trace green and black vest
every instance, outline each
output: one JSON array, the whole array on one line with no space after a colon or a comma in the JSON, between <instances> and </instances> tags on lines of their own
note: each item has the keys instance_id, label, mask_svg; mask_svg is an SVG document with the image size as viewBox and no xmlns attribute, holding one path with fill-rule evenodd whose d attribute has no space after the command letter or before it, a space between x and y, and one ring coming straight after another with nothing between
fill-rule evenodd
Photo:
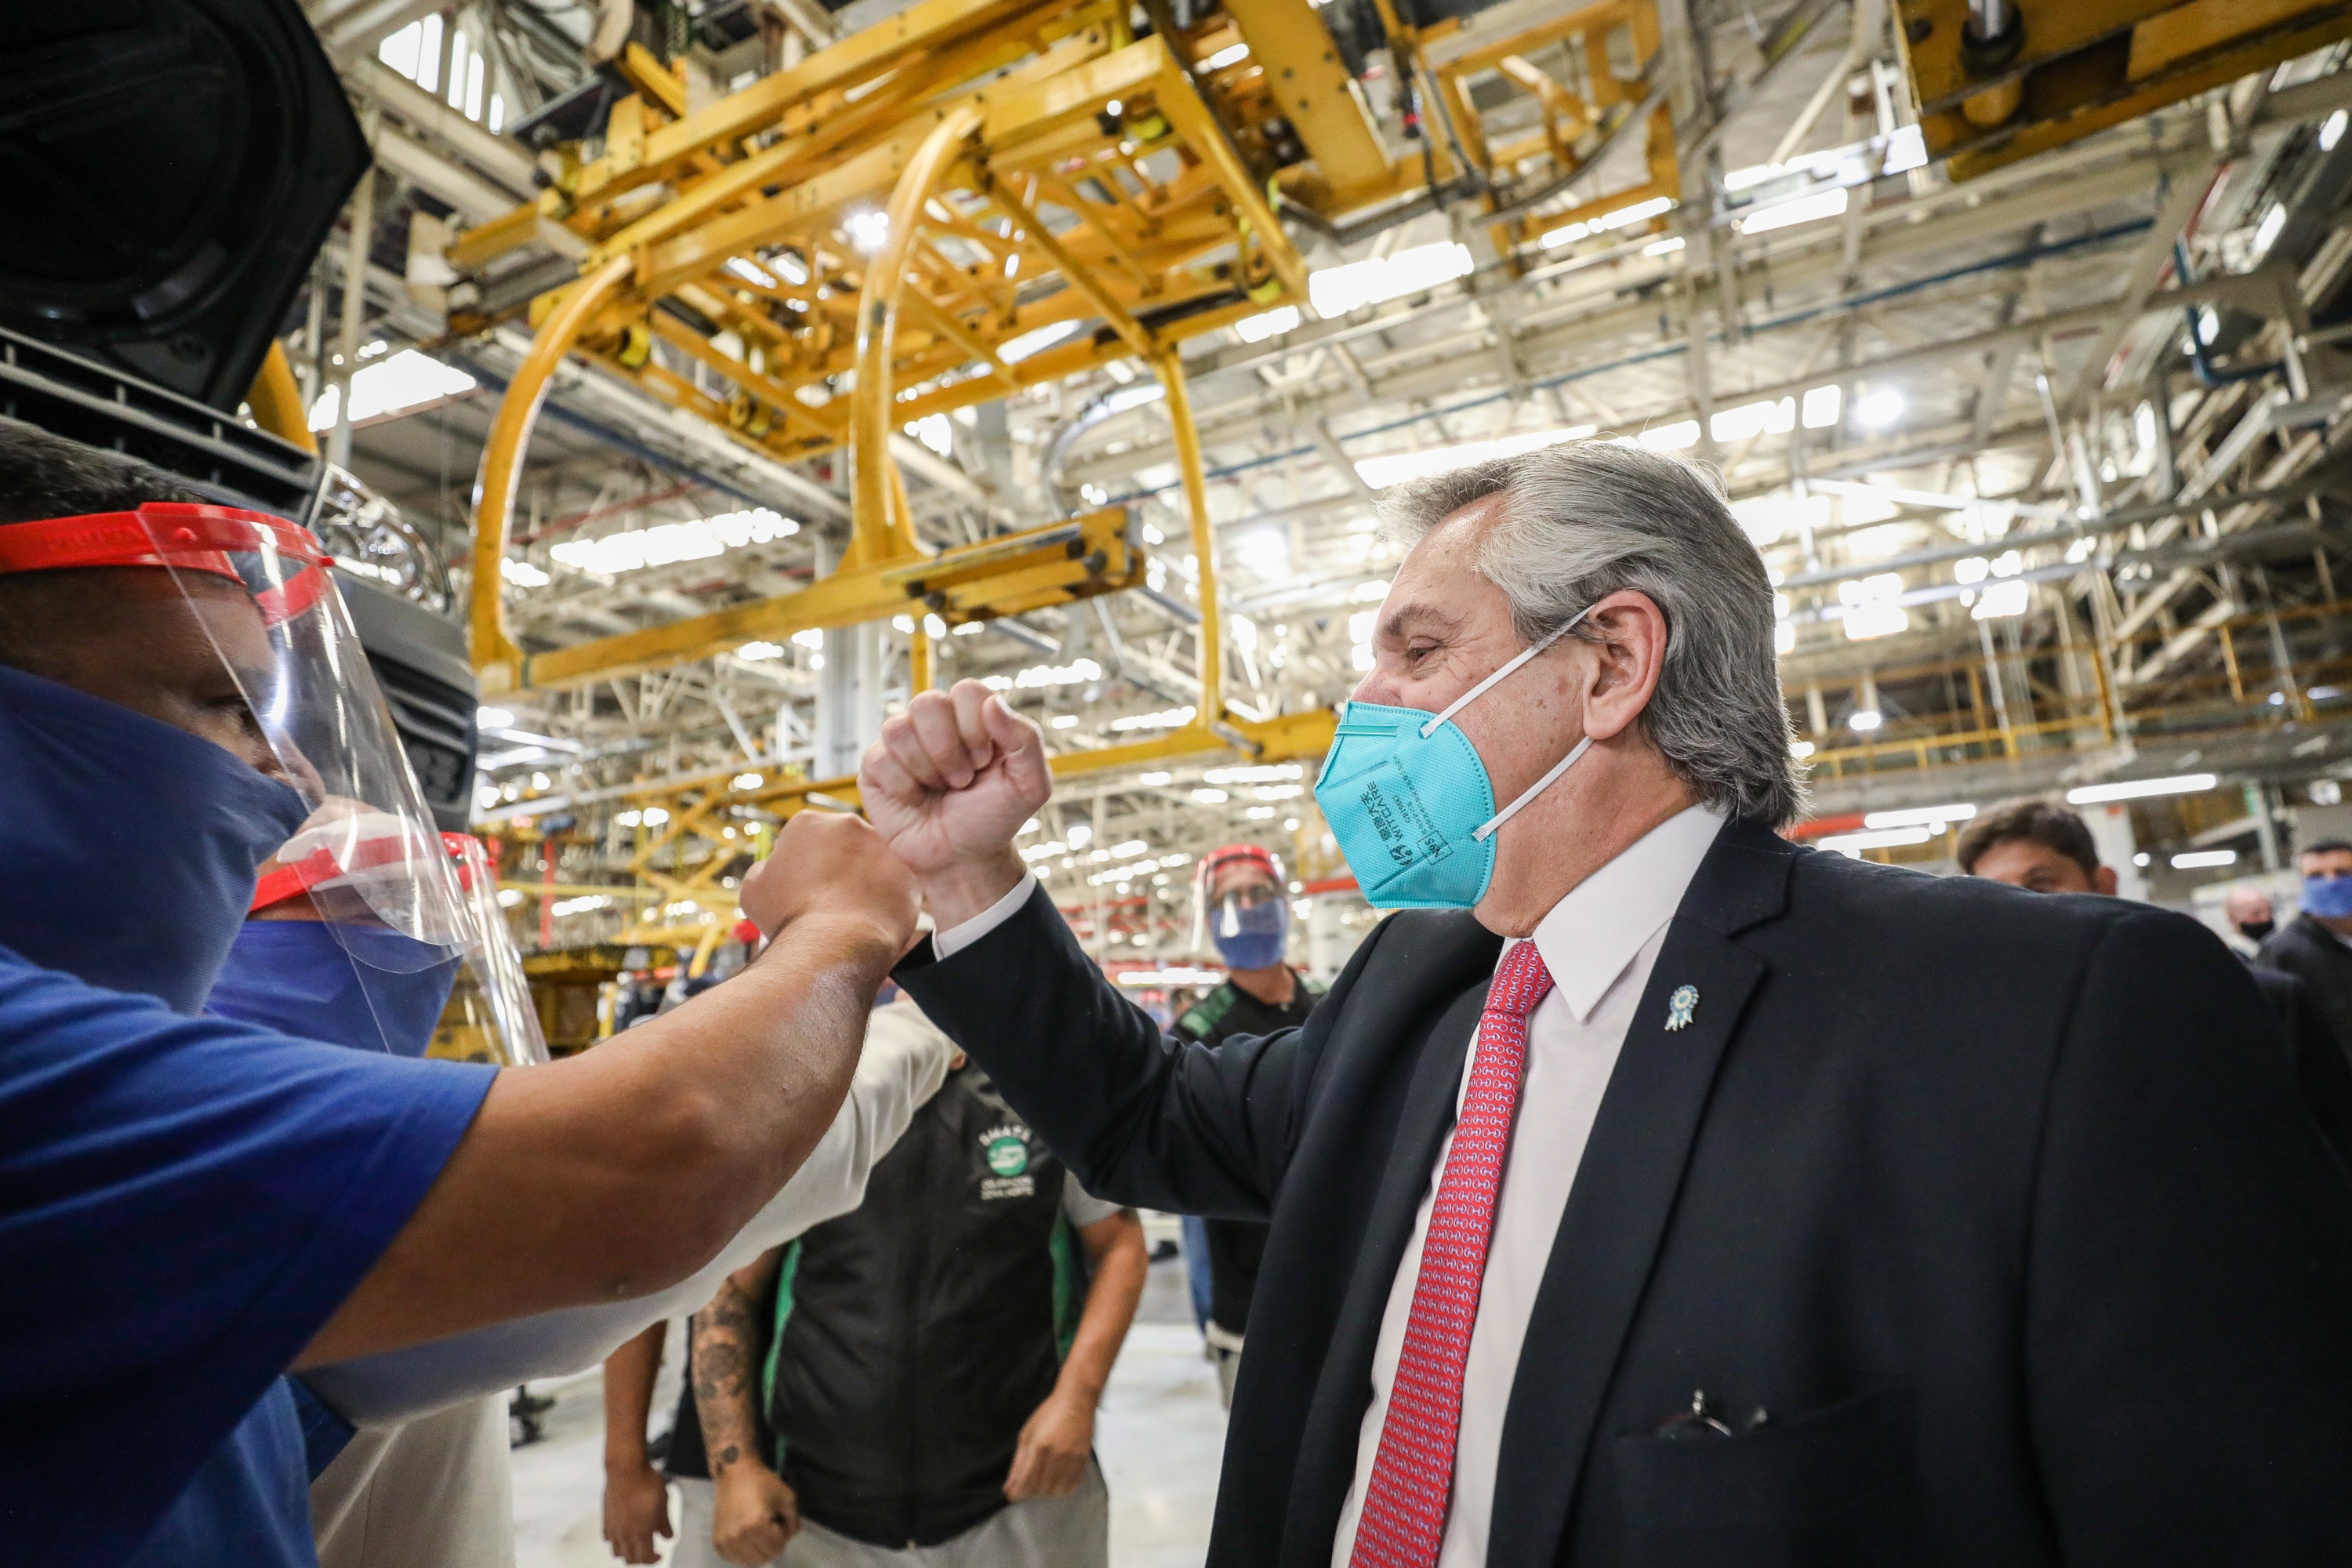
<instances>
[{"instance_id":1,"label":"green and black vest","mask_svg":"<svg viewBox=\"0 0 2352 1568\"><path fill-rule=\"evenodd\" d=\"M863 1205L855 1213L814 1227L785 1250L762 1388L778 1463L806 1516L845 1536L888 1548L935 1544L961 1534L1006 1505L1003 1491L1023 1425L1051 1392L1085 1303L1084 1254L1062 1211L1065 1170L973 1064L953 1072L870 1175Z\"/></svg>"}]
</instances>

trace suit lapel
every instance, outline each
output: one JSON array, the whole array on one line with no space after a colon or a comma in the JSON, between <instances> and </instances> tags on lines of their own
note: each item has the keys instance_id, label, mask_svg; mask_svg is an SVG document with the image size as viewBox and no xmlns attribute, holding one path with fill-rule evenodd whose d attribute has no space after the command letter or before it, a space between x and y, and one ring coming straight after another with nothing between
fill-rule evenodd
<instances>
[{"instance_id":1,"label":"suit lapel","mask_svg":"<svg viewBox=\"0 0 2352 1568\"><path fill-rule=\"evenodd\" d=\"M1783 909L1790 848L1762 830L1733 822L1711 850L1668 931L1599 1110L1532 1311L1505 1418L1487 1554L1489 1565L1549 1563L1557 1556L1599 1415L1664 1234L1721 1058L1767 965L1725 935ZM1698 998L1685 1026L1670 1030L1671 997L1688 985Z\"/></svg>"},{"instance_id":2,"label":"suit lapel","mask_svg":"<svg viewBox=\"0 0 2352 1568\"><path fill-rule=\"evenodd\" d=\"M1302 1437L1284 1537L1282 1561L1297 1568L1328 1568L1334 1533L1354 1473L1361 1418L1369 1403L1371 1362L1389 1295L1421 1205L1433 1178L1439 1148L1453 1123L1464 1064L1491 981L1491 975L1462 994L1437 1021L1415 1067L1400 1121L1367 1223L1364 1240L1319 1373Z\"/></svg>"}]
</instances>

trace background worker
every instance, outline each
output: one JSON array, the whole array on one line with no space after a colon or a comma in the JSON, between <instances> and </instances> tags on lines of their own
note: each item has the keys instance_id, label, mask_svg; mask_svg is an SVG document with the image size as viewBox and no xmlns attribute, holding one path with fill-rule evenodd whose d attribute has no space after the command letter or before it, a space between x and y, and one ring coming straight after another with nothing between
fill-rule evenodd
<instances>
[{"instance_id":1,"label":"background worker","mask_svg":"<svg viewBox=\"0 0 2352 1568\"><path fill-rule=\"evenodd\" d=\"M2300 977L2338 1040L2352 1044L2352 843L2328 838L2299 849L2295 867L2302 879L2301 909L2295 919L2269 936L2261 946L2258 962Z\"/></svg>"},{"instance_id":2,"label":"background worker","mask_svg":"<svg viewBox=\"0 0 2352 1568\"><path fill-rule=\"evenodd\" d=\"M974 1064L960 1067L872 1175L865 1205L734 1276L695 1321L693 1385L713 1492L682 1483L677 1568L780 1562L795 1568L1100 1568L1108 1563L1108 1492L1091 1451L1096 1407L1137 1308L1149 1262L1134 1211L1090 1198ZM921 1020L912 1002L900 1000L876 1015Z\"/></svg>"},{"instance_id":3,"label":"background worker","mask_svg":"<svg viewBox=\"0 0 2352 1568\"><path fill-rule=\"evenodd\" d=\"M657 1321L611 1352L604 1363L604 1537L621 1561L638 1564L657 1561L656 1535L670 1535L667 1485L677 1483L683 1498L679 1528L699 1531L678 1545L682 1562L709 1561L711 1482L694 1399L691 1335L669 1445L657 1469L646 1451L651 1397L662 1361L666 1321ZM959 1055L950 1041L911 1005L875 1007L869 1016L864 1059L839 1124L849 1124L862 1108L874 1134L857 1140L830 1138L803 1168L784 1194L802 1198L786 1212L749 1227L727 1253L749 1267L812 1226L853 1211L863 1203L870 1173L939 1088ZM708 1305L728 1277L704 1271L699 1295L688 1309ZM909 1088L906 1074L870 1070L893 1062L919 1064L919 1075ZM824 1181L827 1167L842 1167L836 1180ZM754 1233L761 1238L760 1247L745 1249Z\"/></svg>"},{"instance_id":4,"label":"background worker","mask_svg":"<svg viewBox=\"0 0 2352 1568\"><path fill-rule=\"evenodd\" d=\"M331 639L343 620L320 554L281 524L217 509L152 510L194 498L159 471L0 419L0 879L43 891L0 912L0 1508L17 1563L111 1568L124 1561L282 1372L660 1287L691 1273L773 1196L834 1119L857 1057L866 1002L914 930L911 879L863 823L828 813L780 834L790 882L755 868L740 899L777 940L735 984L583 1058L518 1071L338 1049L197 1013L236 936L262 861L302 827L318 801L297 789L338 759L283 751L250 697L266 683L268 713L332 711L397 755L360 649Z\"/></svg>"},{"instance_id":5,"label":"background worker","mask_svg":"<svg viewBox=\"0 0 2352 1568\"><path fill-rule=\"evenodd\" d=\"M1202 855L1193 879L1195 952L1211 943L1228 971L1226 979L1180 1016L1171 1032L1180 1040L1213 1047L1233 1035L1262 1036L1304 1024L1323 989L1286 962L1290 911L1287 888L1278 858L1258 845L1234 843ZM1229 1407L1268 1228L1261 1222L1204 1215L1199 1227L1209 1281L1209 1308L1202 1330L1219 1377L1221 1397Z\"/></svg>"},{"instance_id":6,"label":"background worker","mask_svg":"<svg viewBox=\"0 0 2352 1568\"><path fill-rule=\"evenodd\" d=\"M2276 929L2273 905L2267 894L2255 886L2244 885L2232 888L2225 898L2224 915L2230 929L2224 939L2242 957L2252 958Z\"/></svg>"},{"instance_id":7,"label":"background worker","mask_svg":"<svg viewBox=\"0 0 2352 1568\"><path fill-rule=\"evenodd\" d=\"M2044 799L2024 799L2001 805L1976 817L1956 840L1956 857L1964 873L2039 892L2113 895L2116 874L2100 863L2089 826L2069 806ZM2348 1168L2352 1166L2352 1065L2306 984L2297 975L2255 960L2246 969L2278 1020L2298 1089L2315 1124Z\"/></svg>"}]
</instances>

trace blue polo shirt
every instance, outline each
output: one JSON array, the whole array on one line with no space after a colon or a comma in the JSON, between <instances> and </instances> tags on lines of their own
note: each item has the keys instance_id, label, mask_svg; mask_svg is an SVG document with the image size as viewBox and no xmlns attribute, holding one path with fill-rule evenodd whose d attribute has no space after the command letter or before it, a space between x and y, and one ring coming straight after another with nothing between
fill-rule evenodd
<instances>
[{"instance_id":1,"label":"blue polo shirt","mask_svg":"<svg viewBox=\"0 0 2352 1568\"><path fill-rule=\"evenodd\" d=\"M282 1442L285 1432L241 1425L405 1224L463 1135L496 1073L489 1068L371 1054L289 1038L249 1025L174 1012L155 998L92 986L0 947L0 1533L8 1561L43 1568L103 1568L127 1559L233 1431Z\"/></svg>"}]
</instances>

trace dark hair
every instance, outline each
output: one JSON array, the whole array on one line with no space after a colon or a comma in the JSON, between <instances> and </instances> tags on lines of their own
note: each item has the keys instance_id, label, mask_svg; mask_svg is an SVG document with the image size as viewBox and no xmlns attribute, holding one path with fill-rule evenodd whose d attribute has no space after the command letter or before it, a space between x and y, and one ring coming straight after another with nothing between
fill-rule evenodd
<instances>
[{"instance_id":1,"label":"dark hair","mask_svg":"<svg viewBox=\"0 0 2352 1568\"><path fill-rule=\"evenodd\" d=\"M87 446L20 421L0 416L0 526L89 513L134 510L145 502L201 502L206 499L178 476L136 458Z\"/></svg>"},{"instance_id":2,"label":"dark hair","mask_svg":"<svg viewBox=\"0 0 2352 1568\"><path fill-rule=\"evenodd\" d=\"M2023 839L2047 847L2075 862L2090 877L2101 868L2095 840L2082 816L2068 806L2045 799L2029 798L2004 803L1976 817L1958 837L1955 853L1962 871L1972 875L1975 864L1986 853L2001 844Z\"/></svg>"},{"instance_id":3,"label":"dark hair","mask_svg":"<svg viewBox=\"0 0 2352 1568\"><path fill-rule=\"evenodd\" d=\"M0 416L0 527L61 517L134 510L145 502L200 502L207 499L177 476L141 460L73 441L22 421ZM0 574L0 665L65 679L55 659L61 646L107 622L103 614L119 591L110 580L121 572L152 568L74 568Z\"/></svg>"},{"instance_id":4,"label":"dark hair","mask_svg":"<svg viewBox=\"0 0 2352 1568\"><path fill-rule=\"evenodd\" d=\"M2316 841L2309 845L2299 847L2296 852L2298 856L2335 852L2352 853L2352 843L2339 838L2329 838Z\"/></svg>"}]
</instances>

